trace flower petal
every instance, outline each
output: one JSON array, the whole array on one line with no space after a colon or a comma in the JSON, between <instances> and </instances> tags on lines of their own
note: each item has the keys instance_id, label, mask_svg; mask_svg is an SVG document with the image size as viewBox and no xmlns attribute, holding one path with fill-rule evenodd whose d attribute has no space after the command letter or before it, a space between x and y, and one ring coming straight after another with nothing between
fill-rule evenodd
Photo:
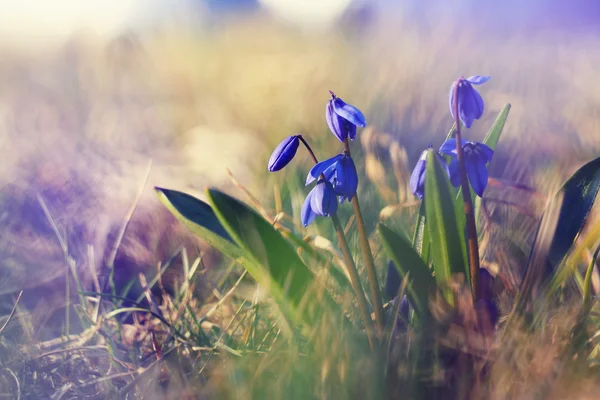
<instances>
[{"instance_id":1,"label":"flower petal","mask_svg":"<svg viewBox=\"0 0 600 400\"><path fill-rule=\"evenodd\" d=\"M493 156L494 152L491 148L484 144L483 143L475 142L475 146L478 151L481 158L487 163L491 161Z\"/></svg>"},{"instance_id":2,"label":"flower petal","mask_svg":"<svg viewBox=\"0 0 600 400\"><path fill-rule=\"evenodd\" d=\"M342 143L345 139L348 133L343 129L343 122L346 121L334 112L332 104L332 99L326 104L326 120L330 130Z\"/></svg>"},{"instance_id":3,"label":"flower petal","mask_svg":"<svg viewBox=\"0 0 600 400\"><path fill-rule=\"evenodd\" d=\"M491 77L490 76L486 76L474 75L476 76L472 76L466 79L466 81L470 82L471 84L478 85L482 84L490 80Z\"/></svg>"},{"instance_id":4,"label":"flower petal","mask_svg":"<svg viewBox=\"0 0 600 400\"><path fill-rule=\"evenodd\" d=\"M290 136L285 139L276 147L271 156L269 160L268 168L270 172L278 171L285 167L294 157L296 153L299 146L299 138L296 134L295 136Z\"/></svg>"},{"instance_id":5,"label":"flower petal","mask_svg":"<svg viewBox=\"0 0 600 400\"><path fill-rule=\"evenodd\" d=\"M312 169L310 170L306 181L306 185L308 185L316 179L326 170L344 156L343 154L340 154L328 159L320 162L314 165Z\"/></svg>"},{"instance_id":6,"label":"flower petal","mask_svg":"<svg viewBox=\"0 0 600 400\"><path fill-rule=\"evenodd\" d=\"M411 192L420 199L424 198L423 197L424 191L424 183L426 167L426 160L428 152L432 150L426 149L428 150L423 151L411 175L410 180L410 184Z\"/></svg>"},{"instance_id":7,"label":"flower petal","mask_svg":"<svg viewBox=\"0 0 600 400\"><path fill-rule=\"evenodd\" d=\"M463 81L459 84L458 95L459 116L464 125L468 128L470 128L478 113L484 111L479 108L478 100L476 96L479 96L479 100L483 101L479 95L468 82Z\"/></svg>"},{"instance_id":8,"label":"flower petal","mask_svg":"<svg viewBox=\"0 0 600 400\"><path fill-rule=\"evenodd\" d=\"M303 204L301 212L301 220L304 227L306 227L313 222L317 215L311 208L311 200L314 194L314 187L309 193L306 198Z\"/></svg>"},{"instance_id":9,"label":"flower petal","mask_svg":"<svg viewBox=\"0 0 600 400\"><path fill-rule=\"evenodd\" d=\"M450 180L453 186L456 187L460 186L460 175L458 162L457 158L454 158L450 163L448 167L448 172Z\"/></svg>"},{"instance_id":10,"label":"flower petal","mask_svg":"<svg viewBox=\"0 0 600 400\"><path fill-rule=\"evenodd\" d=\"M325 180L320 180L314 189L313 188L314 193L310 201L310 206L317 215L326 216L330 216L337 211L338 204L336 195L330 182Z\"/></svg>"},{"instance_id":11,"label":"flower petal","mask_svg":"<svg viewBox=\"0 0 600 400\"><path fill-rule=\"evenodd\" d=\"M351 105L346 103L340 98L337 97L331 100L333 106L333 110L340 116L353 124L357 126L364 127L366 126L366 120L364 116L361 111L357 108Z\"/></svg>"},{"instance_id":12,"label":"flower petal","mask_svg":"<svg viewBox=\"0 0 600 400\"><path fill-rule=\"evenodd\" d=\"M488 178L488 174L485 161L481 159L478 155L474 153L470 157L466 157L465 162L465 168L466 168L469 181L474 192L481 198L485 189L487 185Z\"/></svg>"},{"instance_id":13,"label":"flower petal","mask_svg":"<svg viewBox=\"0 0 600 400\"><path fill-rule=\"evenodd\" d=\"M449 106L452 117L455 121L456 117L454 111L453 99L454 91L456 83L453 82L449 91Z\"/></svg>"},{"instance_id":14,"label":"flower petal","mask_svg":"<svg viewBox=\"0 0 600 400\"><path fill-rule=\"evenodd\" d=\"M337 163L335 163L331 165L323 172L323 174L325 177L325 179L333 183L332 179L335 178L336 170Z\"/></svg>"},{"instance_id":15,"label":"flower petal","mask_svg":"<svg viewBox=\"0 0 600 400\"><path fill-rule=\"evenodd\" d=\"M351 139L349 140L354 140L356 136L357 130L357 129L356 125L353 124L346 120L345 119L343 124L344 128L346 133L347 131L348 137Z\"/></svg>"},{"instance_id":16,"label":"flower petal","mask_svg":"<svg viewBox=\"0 0 600 400\"><path fill-rule=\"evenodd\" d=\"M351 157L345 156L336 163L336 179L334 189L337 195L347 197L350 201L356 193L358 182L358 177L355 165Z\"/></svg>"},{"instance_id":17,"label":"flower petal","mask_svg":"<svg viewBox=\"0 0 600 400\"><path fill-rule=\"evenodd\" d=\"M456 140L455 138L451 138L449 139L443 143L439 150L440 153L453 157L456 157L457 154L456 149ZM463 139L461 139L461 146L464 146L467 142L467 140Z\"/></svg>"}]
</instances>

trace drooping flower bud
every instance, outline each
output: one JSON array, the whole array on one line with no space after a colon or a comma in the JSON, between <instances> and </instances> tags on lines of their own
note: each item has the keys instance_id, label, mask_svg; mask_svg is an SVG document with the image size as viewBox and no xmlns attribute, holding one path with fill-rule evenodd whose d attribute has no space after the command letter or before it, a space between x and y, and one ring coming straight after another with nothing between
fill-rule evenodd
<instances>
[{"instance_id":1,"label":"drooping flower bud","mask_svg":"<svg viewBox=\"0 0 600 400\"><path fill-rule=\"evenodd\" d=\"M366 119L360 110L353 106L344 102L343 100L337 97L334 93L330 91L332 97L326 105L326 118L328 126L334 135L343 143L348 136L352 141L356 136L356 131L357 127L366 127Z\"/></svg>"},{"instance_id":2,"label":"drooping flower bud","mask_svg":"<svg viewBox=\"0 0 600 400\"><path fill-rule=\"evenodd\" d=\"M488 76L473 76L465 79L463 78L460 79L452 85L449 93L449 103L451 114L454 119L456 118L454 108L454 96L458 95L458 111L460 119L467 128L470 128L474 120L478 119L482 116L484 108L484 103L480 94L474 89L472 85L479 85L486 82L491 78Z\"/></svg>"},{"instance_id":3,"label":"drooping flower bud","mask_svg":"<svg viewBox=\"0 0 600 400\"><path fill-rule=\"evenodd\" d=\"M268 168L270 172L278 171L285 167L294 157L296 153L299 146L299 134L294 136L290 136L283 140L276 148L273 152L269 160Z\"/></svg>"}]
</instances>

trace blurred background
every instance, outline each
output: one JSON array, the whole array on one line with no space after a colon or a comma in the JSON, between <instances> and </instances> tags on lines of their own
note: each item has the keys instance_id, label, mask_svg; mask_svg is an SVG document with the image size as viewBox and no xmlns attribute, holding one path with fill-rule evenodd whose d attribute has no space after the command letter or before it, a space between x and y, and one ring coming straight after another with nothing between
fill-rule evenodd
<instances>
[{"instance_id":1,"label":"blurred background","mask_svg":"<svg viewBox=\"0 0 600 400\"><path fill-rule=\"evenodd\" d=\"M405 0L108 0L25 0L0 3L0 174L3 272L24 267L17 254L27 254L32 271L40 271L40 260L62 262L62 253L40 210L36 195L41 194L61 229L86 252L85 245L94 242L100 249L124 218L138 188L144 184L149 159L153 161L143 198L149 210L139 218L151 219L159 205L150 188L155 185L184 190L203 198L203 189L211 184L233 191L227 169L265 204L273 204L273 184L293 179L299 187L311 163L302 151L289 169L267 175L267 160L273 148L286 136L301 132L316 148L321 159L339 152L339 144L328 130L323 113L331 90L363 111L369 123L354 145L360 173L377 186L395 173L401 194L380 193L383 201L369 201L369 186L362 187L372 226L383 204L413 200L406 190L407 178L424 146L441 144L452 123L447 98L451 82L459 76L491 75L491 81L480 88L486 107L483 116L465 136L480 141L504 104L512 103L512 111L491 167L491 175L547 193L583 163L599 155L600 146L600 81L596 74L600 60L600 2L592 0L481 1ZM26 267L18 274L12 270L3 280L13 291L32 275ZM299 195L292 206L297 213L303 197ZM386 152L392 146L396 155Z\"/></svg>"}]
</instances>

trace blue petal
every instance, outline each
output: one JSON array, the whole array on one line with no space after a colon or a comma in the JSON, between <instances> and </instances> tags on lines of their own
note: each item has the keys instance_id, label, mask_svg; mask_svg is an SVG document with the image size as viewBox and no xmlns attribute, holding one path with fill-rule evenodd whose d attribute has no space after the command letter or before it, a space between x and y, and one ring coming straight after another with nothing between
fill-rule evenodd
<instances>
[{"instance_id":1,"label":"blue petal","mask_svg":"<svg viewBox=\"0 0 600 400\"><path fill-rule=\"evenodd\" d=\"M311 205L311 198L313 197L315 188L309 192L303 204L301 212L301 220L304 227L306 227L312 223L316 217L317 214L312 210Z\"/></svg>"},{"instance_id":2,"label":"blue petal","mask_svg":"<svg viewBox=\"0 0 600 400\"><path fill-rule=\"evenodd\" d=\"M449 139L443 143L439 150L440 153L453 157L456 157L457 153L456 152L456 140L455 138L451 138ZM461 139L461 146L464 146L467 142L465 139Z\"/></svg>"},{"instance_id":3,"label":"blue petal","mask_svg":"<svg viewBox=\"0 0 600 400\"><path fill-rule=\"evenodd\" d=\"M358 182L358 177L355 165L351 157L345 156L336 164L336 180L334 189L337 195L347 197L350 201L356 193Z\"/></svg>"},{"instance_id":4,"label":"blue petal","mask_svg":"<svg viewBox=\"0 0 600 400\"><path fill-rule=\"evenodd\" d=\"M340 154L328 159L320 162L314 165L312 169L310 170L306 181L306 186L312 182L320 176L326 170L344 156L343 154Z\"/></svg>"},{"instance_id":5,"label":"blue petal","mask_svg":"<svg viewBox=\"0 0 600 400\"><path fill-rule=\"evenodd\" d=\"M344 120L344 122L343 126L345 130L345 131L350 139L353 140L355 139L357 131L357 129L356 125L353 124L346 120Z\"/></svg>"},{"instance_id":6,"label":"blue petal","mask_svg":"<svg viewBox=\"0 0 600 400\"><path fill-rule=\"evenodd\" d=\"M464 82L459 83L458 96L458 104L459 118L467 128L470 128L472 124L474 119L473 114L473 110L474 105L472 96L469 91L467 85L470 87L470 84Z\"/></svg>"},{"instance_id":7,"label":"blue petal","mask_svg":"<svg viewBox=\"0 0 600 400\"><path fill-rule=\"evenodd\" d=\"M335 97L337 98L332 99L333 110L340 116L353 124L357 126L364 127L366 126L366 120L364 116L360 110L353 106L344 102L342 99Z\"/></svg>"},{"instance_id":8,"label":"blue petal","mask_svg":"<svg viewBox=\"0 0 600 400\"><path fill-rule=\"evenodd\" d=\"M314 189L313 188L314 193L310 201L310 206L317 215L326 216L330 216L337 211L338 204L336 195L330 182L325 180L320 180Z\"/></svg>"},{"instance_id":9,"label":"blue petal","mask_svg":"<svg viewBox=\"0 0 600 400\"><path fill-rule=\"evenodd\" d=\"M485 76L475 75L477 76L472 76L466 79L466 81L470 82L471 84L478 85L482 84L490 80L490 76Z\"/></svg>"},{"instance_id":10,"label":"blue petal","mask_svg":"<svg viewBox=\"0 0 600 400\"><path fill-rule=\"evenodd\" d=\"M491 148L486 145L482 143L476 142L475 145L476 148L479 152L480 157L487 163L491 161L493 156L494 152Z\"/></svg>"},{"instance_id":11,"label":"blue petal","mask_svg":"<svg viewBox=\"0 0 600 400\"><path fill-rule=\"evenodd\" d=\"M332 100L327 103L326 108L326 118L329 128L334 135L343 143L348 133L343 128L343 122L346 121L334 112L332 104Z\"/></svg>"},{"instance_id":12,"label":"blue petal","mask_svg":"<svg viewBox=\"0 0 600 400\"><path fill-rule=\"evenodd\" d=\"M455 121L456 117L454 113L453 98L455 84L454 82L451 86L449 93L449 106L452 117Z\"/></svg>"},{"instance_id":13,"label":"blue petal","mask_svg":"<svg viewBox=\"0 0 600 400\"><path fill-rule=\"evenodd\" d=\"M410 184L411 192L420 199L422 199L424 191L424 183L426 167L426 159L427 155L430 150L424 150L422 154L415 167L411 175Z\"/></svg>"},{"instance_id":14,"label":"blue petal","mask_svg":"<svg viewBox=\"0 0 600 400\"><path fill-rule=\"evenodd\" d=\"M269 160L268 168L270 172L278 171L285 167L294 157L296 153L299 146L299 139L297 135L295 136L290 136L283 140L276 148L273 152Z\"/></svg>"},{"instance_id":15,"label":"blue petal","mask_svg":"<svg viewBox=\"0 0 600 400\"><path fill-rule=\"evenodd\" d=\"M485 161L481 159L477 154L472 154L471 156L465 159L465 168L466 168L469 181L474 192L481 198L485 189L487 185L488 177L488 173L486 168Z\"/></svg>"},{"instance_id":16,"label":"blue petal","mask_svg":"<svg viewBox=\"0 0 600 400\"><path fill-rule=\"evenodd\" d=\"M335 163L331 165L323 172L323 174L325 177L325 179L333 183L332 179L335 178L336 169L337 163Z\"/></svg>"},{"instance_id":17,"label":"blue petal","mask_svg":"<svg viewBox=\"0 0 600 400\"><path fill-rule=\"evenodd\" d=\"M450 180L453 186L457 187L460 186L460 173L459 168L458 161L455 157L450 163L448 167L448 172Z\"/></svg>"}]
</instances>

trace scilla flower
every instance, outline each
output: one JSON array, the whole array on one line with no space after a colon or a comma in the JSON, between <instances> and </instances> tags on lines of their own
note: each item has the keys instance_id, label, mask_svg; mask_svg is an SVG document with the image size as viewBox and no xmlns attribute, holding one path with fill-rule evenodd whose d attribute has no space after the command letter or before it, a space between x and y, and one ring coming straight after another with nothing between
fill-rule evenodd
<instances>
[{"instance_id":1,"label":"scilla flower","mask_svg":"<svg viewBox=\"0 0 600 400\"><path fill-rule=\"evenodd\" d=\"M269 160L268 168L270 172L278 171L285 167L293 158L295 155L299 146L299 134L294 136L290 136L283 140L276 148L273 152Z\"/></svg>"},{"instance_id":2,"label":"scilla flower","mask_svg":"<svg viewBox=\"0 0 600 400\"><path fill-rule=\"evenodd\" d=\"M310 184L322 174L333 186L335 192L340 198L340 204L346 199L351 200L356 193L358 184L358 177L355 165L351 157L344 154L340 154L331 158L315 164L309 172L307 178L306 185Z\"/></svg>"},{"instance_id":3,"label":"scilla flower","mask_svg":"<svg viewBox=\"0 0 600 400\"><path fill-rule=\"evenodd\" d=\"M422 199L424 195L426 170L427 166L426 160L429 151L434 151L431 144L428 149L424 150L421 155L411 175L410 182L410 186L412 193L420 199ZM439 153L436 152L436 155L440 160L447 172L448 168L445 162Z\"/></svg>"},{"instance_id":4,"label":"scilla flower","mask_svg":"<svg viewBox=\"0 0 600 400\"><path fill-rule=\"evenodd\" d=\"M472 142L461 140L464 156L464 161L468 179L474 192L481 198L488 182L488 173L486 165L492 158L494 151L486 145L478 142ZM460 179L456 148L456 139L448 139L440 148L440 152L454 158L449 165L450 178L453 185L456 186L460 185Z\"/></svg>"},{"instance_id":5,"label":"scilla flower","mask_svg":"<svg viewBox=\"0 0 600 400\"><path fill-rule=\"evenodd\" d=\"M330 92L332 99L326 104L326 117L327 123L330 129L341 142L344 142L348 136L352 141L356 136L356 130L357 126L362 127L366 127L366 120L362 112L355 107L346 103L335 95L331 90Z\"/></svg>"},{"instance_id":6,"label":"scilla flower","mask_svg":"<svg viewBox=\"0 0 600 400\"><path fill-rule=\"evenodd\" d=\"M317 215L329 217L336 212L338 207L337 198L332 185L329 181L322 179L318 181L316 186L310 191L305 200L301 212L301 220L304 228L313 222Z\"/></svg>"},{"instance_id":7,"label":"scilla flower","mask_svg":"<svg viewBox=\"0 0 600 400\"><path fill-rule=\"evenodd\" d=\"M455 118L453 99L456 91L458 96L458 110L460 119L467 128L470 128L474 120L481 118L484 108L484 103L480 94L474 89L472 85L479 85L486 82L491 78L488 76L477 76L468 77L467 79L461 78L451 86L449 97L449 104L452 117Z\"/></svg>"}]
</instances>

